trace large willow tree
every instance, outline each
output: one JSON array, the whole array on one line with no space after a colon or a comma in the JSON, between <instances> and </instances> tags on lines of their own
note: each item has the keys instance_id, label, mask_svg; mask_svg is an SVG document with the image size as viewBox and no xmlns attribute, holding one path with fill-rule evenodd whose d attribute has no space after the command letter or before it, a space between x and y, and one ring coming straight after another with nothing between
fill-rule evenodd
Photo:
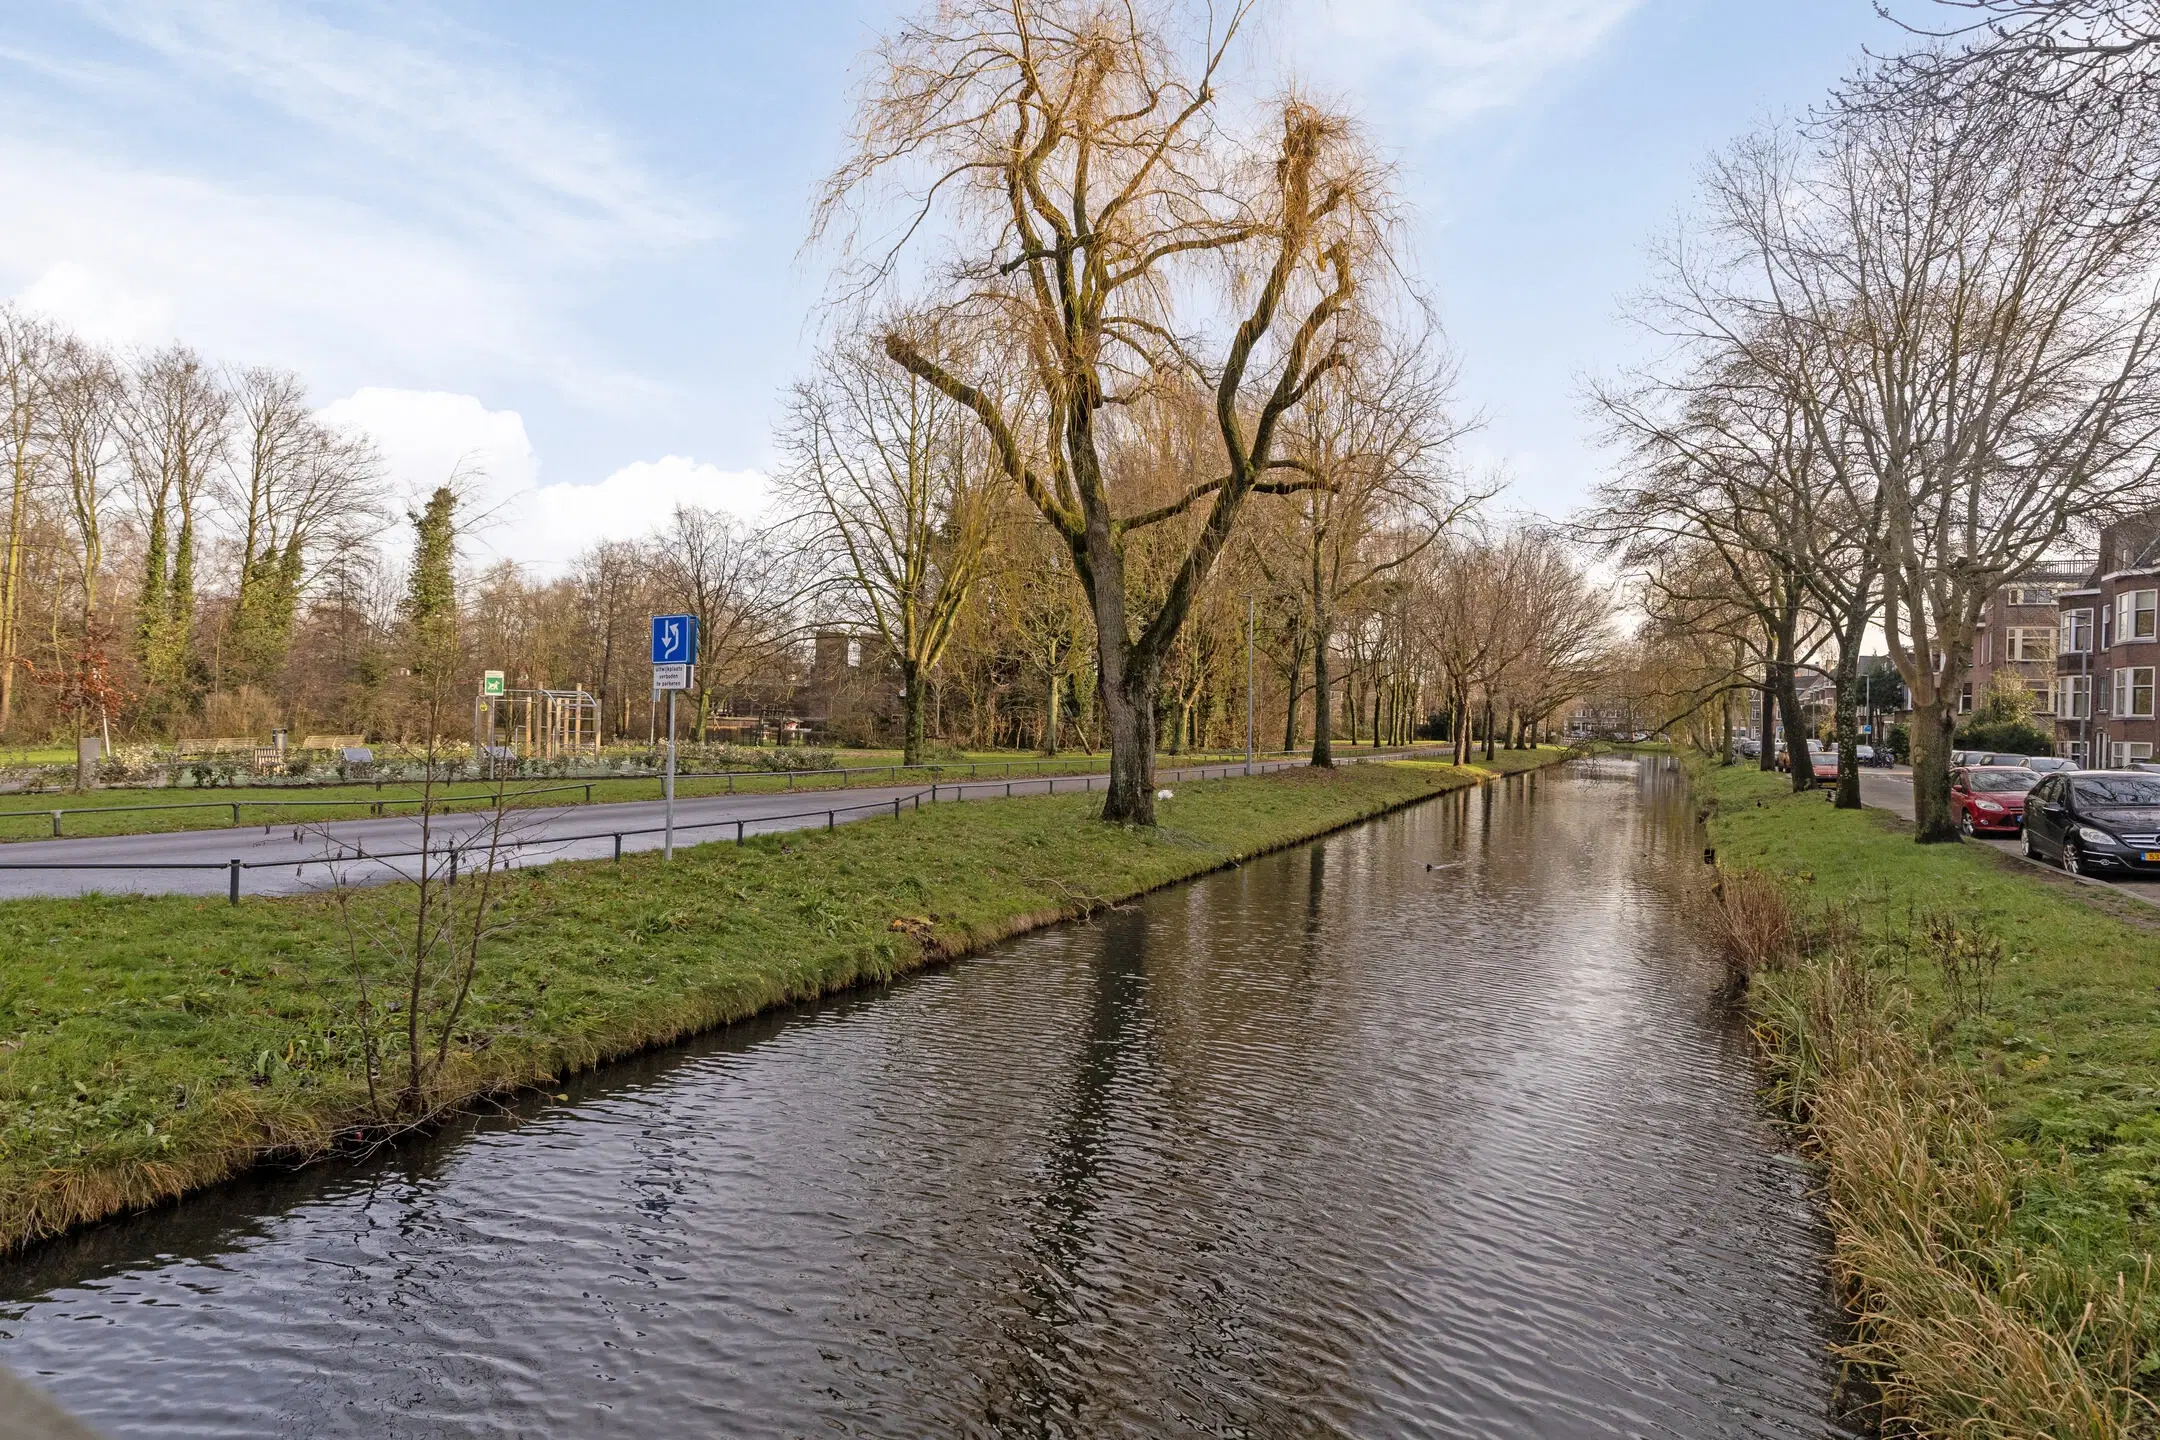
<instances>
[{"instance_id":1,"label":"large willow tree","mask_svg":"<svg viewBox=\"0 0 2160 1440\"><path fill-rule=\"evenodd\" d=\"M1162 670L1195 599L1253 497L1323 484L1277 451L1284 424L1322 377L1344 364L1390 263L1387 178L1347 119L1294 96L1259 105L1229 101L1221 87L1246 6L1234 8L1220 29L1177 5L1076 0L945 0L882 42L859 105L854 154L828 182L817 231L845 230L851 294L868 295L908 266L924 275L931 325L893 326L882 337L886 356L963 406L983 429L1001 474L1027 496L1068 549L1094 618L1100 691L1112 754L1105 820L1152 824L1155 730ZM1205 395L1216 440L1168 501L1125 494L1116 453L1156 408L1186 403ZM1127 540L1150 526L1173 526L1180 554L1167 585L1142 597L1126 578ZM934 235L947 243L938 257L910 255Z\"/></svg>"}]
</instances>

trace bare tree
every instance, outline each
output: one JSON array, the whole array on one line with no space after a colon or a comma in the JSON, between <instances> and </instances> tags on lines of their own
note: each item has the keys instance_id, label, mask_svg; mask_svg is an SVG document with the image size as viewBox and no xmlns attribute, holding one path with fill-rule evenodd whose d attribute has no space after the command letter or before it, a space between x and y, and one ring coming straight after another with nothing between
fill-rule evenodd
<instances>
[{"instance_id":1,"label":"bare tree","mask_svg":"<svg viewBox=\"0 0 2160 1440\"><path fill-rule=\"evenodd\" d=\"M919 764L923 756L929 680L988 561L996 514L986 445L975 419L922 376L896 368L868 341L854 337L820 355L817 378L796 385L781 446L786 457L780 482L796 504L816 550L828 561L851 608L868 618L899 668L903 687L904 763Z\"/></svg>"},{"instance_id":2,"label":"bare tree","mask_svg":"<svg viewBox=\"0 0 2160 1440\"><path fill-rule=\"evenodd\" d=\"M379 458L366 440L337 434L315 418L298 375L260 368L243 371L233 383L235 435L219 494L238 535L238 574L219 658L219 682L267 683L283 665L289 648L295 614L305 588L329 557L378 533L385 519Z\"/></svg>"},{"instance_id":3,"label":"bare tree","mask_svg":"<svg viewBox=\"0 0 2160 1440\"><path fill-rule=\"evenodd\" d=\"M703 740L714 694L747 680L762 664L775 656L790 636L789 608L800 592L799 579L765 539L722 511L677 505L665 529L652 539L661 591L698 618L700 637L694 738Z\"/></svg>"},{"instance_id":4,"label":"bare tree","mask_svg":"<svg viewBox=\"0 0 2160 1440\"><path fill-rule=\"evenodd\" d=\"M0 434L6 468L7 524L5 551L0 553L0 735L13 723L22 616L25 612L26 554L33 497L45 474L50 442L52 367L59 339L50 326L7 305L0 305L0 403L5 405L4 430Z\"/></svg>"},{"instance_id":5,"label":"bare tree","mask_svg":"<svg viewBox=\"0 0 2160 1440\"><path fill-rule=\"evenodd\" d=\"M1917 831L1921 841L1953 839L1946 766L1955 698L1969 670L1977 625L1991 592L2041 559L2080 521L2104 510L2151 478L2160 419L2154 408L2158 308L2148 280L2160 246L2142 154L2154 137L2141 125L2088 123L2022 106L2007 93L1981 88L1922 106L1849 109L1830 116L1805 148L1766 142L1740 148L1711 174L1712 232L1723 244L1725 267L1692 270L1675 309L1697 337L1736 350L1764 372L1781 376L1857 508L1882 517L1869 539L1882 575L1884 634L1912 699Z\"/></svg>"},{"instance_id":6,"label":"bare tree","mask_svg":"<svg viewBox=\"0 0 2160 1440\"><path fill-rule=\"evenodd\" d=\"M1332 677L1330 666L1338 611L1424 552L1447 527L1494 492L1449 494L1444 470L1448 452L1463 432L1448 410L1454 370L1430 333L1394 343L1371 343L1315 386L1306 406L1289 427L1286 444L1309 473L1327 482L1294 498L1315 662L1313 765L1332 766Z\"/></svg>"},{"instance_id":7,"label":"bare tree","mask_svg":"<svg viewBox=\"0 0 2160 1440\"><path fill-rule=\"evenodd\" d=\"M136 610L136 646L145 698L158 715L169 717L188 708L193 681L196 597L197 503L223 452L230 400L198 355L176 344L139 360L129 380L120 426L145 535L145 550Z\"/></svg>"},{"instance_id":8,"label":"bare tree","mask_svg":"<svg viewBox=\"0 0 2160 1440\"><path fill-rule=\"evenodd\" d=\"M575 572L593 630L595 693L605 712L613 711L615 731L619 736L628 728L628 700L640 688L625 680L618 683L618 669L635 671L636 633L644 621L639 609L642 576L648 571L638 545L624 541L603 541L577 558Z\"/></svg>"},{"instance_id":9,"label":"bare tree","mask_svg":"<svg viewBox=\"0 0 2160 1440\"><path fill-rule=\"evenodd\" d=\"M1764 682L1766 723L1773 707L1782 715L1788 755L1802 756L1807 738L1798 703L1797 672L1821 637L1810 623L1809 602L1826 600L1854 639L1840 672L1848 686L1859 638L1874 610L1876 552L1862 544L1854 503L1837 505L1836 457L1822 440L1824 426L1746 355L1714 348L1693 367L1641 379L1634 387L1596 392L1616 439L1629 446L1628 469L1604 487L1583 527L1638 574L1652 616L1671 623L1699 619L1737 600L1769 639ZM1795 790L1813 786L1812 766L1794 762L1790 773ZM1851 800L1857 806L1857 755L1853 756ZM1843 527L1830 522L1833 512L1854 520Z\"/></svg>"},{"instance_id":10,"label":"bare tree","mask_svg":"<svg viewBox=\"0 0 2160 1440\"><path fill-rule=\"evenodd\" d=\"M2061 100L2083 89L2126 89L2151 80L2150 66L2160 50L2160 13L2149 0L1933 0L1936 8L1899 23L1931 43L1914 53L1897 57L1858 91L1877 97L1892 89L1939 94L1946 86L1992 84L2035 98Z\"/></svg>"},{"instance_id":11,"label":"bare tree","mask_svg":"<svg viewBox=\"0 0 2160 1440\"><path fill-rule=\"evenodd\" d=\"M1321 376L1342 362L1344 327L1388 261L1386 180L1345 118L1295 99L1274 110L1272 139L1233 133L1218 89L1246 6L1193 40L1189 63L1179 53L1177 12L1105 7L1082 0L955 0L905 25L881 46L858 116L856 154L831 178L818 222L821 233L883 181L901 188L910 214L895 245L870 267L879 279L934 211L950 215L957 254L944 282L946 322L937 335L897 326L885 335L886 353L977 415L1004 475L1029 497L1069 547L1095 618L1100 692L1111 737L1112 773L1103 813L1112 822L1152 823L1156 694L1163 664L1191 605L1253 494L1313 483L1274 481L1280 427ZM1212 395L1221 452L1176 500L1143 511L1120 508L1104 456L1135 400L1184 385ZM1125 579L1126 540L1137 529L1179 521L1204 504L1204 520L1188 529L1182 561L1152 614L1135 613ZM940 353L935 342L966 332L975 343L958 354Z\"/></svg>"}]
</instances>

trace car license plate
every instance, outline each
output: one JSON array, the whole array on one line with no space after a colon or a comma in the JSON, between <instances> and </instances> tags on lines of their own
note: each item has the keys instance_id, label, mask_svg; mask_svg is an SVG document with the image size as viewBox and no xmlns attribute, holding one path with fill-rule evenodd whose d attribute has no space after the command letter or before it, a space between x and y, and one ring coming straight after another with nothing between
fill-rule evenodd
<instances>
[{"instance_id":1,"label":"car license plate","mask_svg":"<svg viewBox=\"0 0 2160 1440\"><path fill-rule=\"evenodd\" d=\"M2160 851L2147 851L2143 853L2143 860L2148 863L2160 863Z\"/></svg>"}]
</instances>

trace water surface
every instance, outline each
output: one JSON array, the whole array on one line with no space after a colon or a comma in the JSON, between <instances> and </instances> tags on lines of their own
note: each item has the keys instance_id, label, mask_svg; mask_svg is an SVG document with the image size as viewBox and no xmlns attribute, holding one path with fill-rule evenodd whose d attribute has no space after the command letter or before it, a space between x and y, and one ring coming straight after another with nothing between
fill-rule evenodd
<instances>
[{"instance_id":1,"label":"water surface","mask_svg":"<svg viewBox=\"0 0 2160 1440\"><path fill-rule=\"evenodd\" d=\"M0 1270L0 1358L115 1435L710 1435L1819 1436L1835 1433L1822 1244L1801 1170L1758 1114L1745 1037L1712 998L1718 974L1681 913L1698 847L1671 774L1606 760L1456 795L891 987L750 1025L585 1079L561 1102L476 1121L376 1160L253 1179L37 1251Z\"/></svg>"}]
</instances>

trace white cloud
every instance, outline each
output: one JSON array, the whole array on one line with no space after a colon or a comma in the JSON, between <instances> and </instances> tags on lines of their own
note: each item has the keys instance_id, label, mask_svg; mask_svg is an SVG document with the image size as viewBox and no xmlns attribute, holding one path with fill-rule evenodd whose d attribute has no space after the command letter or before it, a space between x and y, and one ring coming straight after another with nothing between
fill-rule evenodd
<instances>
[{"instance_id":1,"label":"white cloud","mask_svg":"<svg viewBox=\"0 0 2160 1440\"><path fill-rule=\"evenodd\" d=\"M1396 107L1434 127L1443 127L1526 98L1542 80L1591 54L1643 0L1331 0L1295 11L1288 38L1298 70L1364 97L1383 89Z\"/></svg>"},{"instance_id":2,"label":"white cloud","mask_svg":"<svg viewBox=\"0 0 2160 1440\"><path fill-rule=\"evenodd\" d=\"M368 435L382 452L392 493L409 505L456 473L467 476L485 522L471 538L474 559L509 558L541 575L559 572L578 554L601 540L641 538L663 524L676 504L718 509L752 522L764 517L771 500L768 478L756 471L729 471L676 454L625 465L596 483L539 483L540 463L518 411L489 409L472 395L369 387L325 406L318 412L326 422Z\"/></svg>"},{"instance_id":3,"label":"white cloud","mask_svg":"<svg viewBox=\"0 0 2160 1440\"><path fill-rule=\"evenodd\" d=\"M55 264L16 296L23 309L55 319L86 338L108 345L149 345L168 337L172 328L171 305L164 297L123 289L73 259Z\"/></svg>"},{"instance_id":4,"label":"white cloud","mask_svg":"<svg viewBox=\"0 0 2160 1440\"><path fill-rule=\"evenodd\" d=\"M11 197L0 239L0 288L103 339L138 344L179 337L217 357L355 379L385 375L423 383L476 373L536 375L581 406L619 414L648 409L669 391L663 382L610 367L579 308L595 279L721 231L718 220L645 170L598 117L504 46L418 12L359 10L349 25L260 0L93 0L93 14L128 45L91 64L33 50L34 38L0 46L0 85L11 99L0 119L0 193Z\"/></svg>"},{"instance_id":5,"label":"white cloud","mask_svg":"<svg viewBox=\"0 0 2160 1440\"><path fill-rule=\"evenodd\" d=\"M337 24L293 7L252 0L102 0L89 8L109 29L225 92L244 92L330 137L395 163L399 188L527 241L543 235L556 249L604 254L621 241L670 244L706 238L717 230L713 218L660 188L604 128L537 75L493 63L497 46L434 15L396 14L388 34Z\"/></svg>"},{"instance_id":6,"label":"white cloud","mask_svg":"<svg viewBox=\"0 0 2160 1440\"><path fill-rule=\"evenodd\" d=\"M370 436L383 456L391 490L401 501L414 502L459 473L474 482L484 508L498 511L532 489L538 481L539 463L520 414L513 410L490 410L474 395L367 387L323 407L317 414L328 424Z\"/></svg>"},{"instance_id":7,"label":"white cloud","mask_svg":"<svg viewBox=\"0 0 2160 1440\"><path fill-rule=\"evenodd\" d=\"M668 455L657 461L639 461L622 467L596 484L547 484L516 501L500 536L488 537L497 552L545 570L557 569L599 540L641 538L662 524L677 504L722 510L748 521L763 519L771 500L768 478L756 471L729 471L682 456Z\"/></svg>"},{"instance_id":8,"label":"white cloud","mask_svg":"<svg viewBox=\"0 0 2160 1440\"><path fill-rule=\"evenodd\" d=\"M553 349L554 327L535 312L522 289L461 248L341 202L261 198L235 187L133 167L100 157L17 142L0 146L0 192L26 198L0 229L0 274L34 278L20 298L118 340L182 338L213 354L317 369L340 359L370 370L421 350L437 365L505 361ZM153 325L164 333L110 334L113 323L138 331Z\"/></svg>"}]
</instances>

